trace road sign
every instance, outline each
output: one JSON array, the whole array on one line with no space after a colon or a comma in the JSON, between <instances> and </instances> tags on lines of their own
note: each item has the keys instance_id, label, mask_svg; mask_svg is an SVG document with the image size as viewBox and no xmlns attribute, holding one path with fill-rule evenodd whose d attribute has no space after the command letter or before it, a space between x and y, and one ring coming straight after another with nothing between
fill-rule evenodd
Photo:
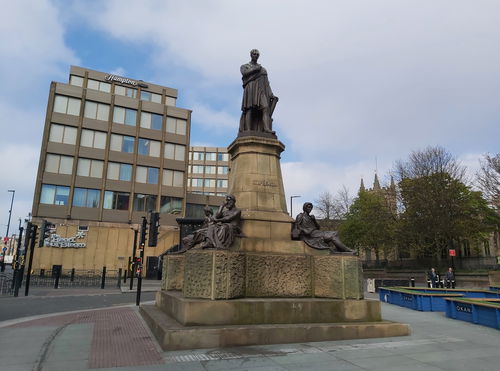
<instances>
[{"instance_id":1,"label":"road sign","mask_svg":"<svg viewBox=\"0 0 500 371\"><path fill-rule=\"evenodd\" d=\"M449 256L453 257L456 256L456 250L454 249L450 249L449 252Z\"/></svg>"},{"instance_id":2,"label":"road sign","mask_svg":"<svg viewBox=\"0 0 500 371\"><path fill-rule=\"evenodd\" d=\"M9 237L4 237L4 242L5 244L8 243L9 239Z\"/></svg>"}]
</instances>

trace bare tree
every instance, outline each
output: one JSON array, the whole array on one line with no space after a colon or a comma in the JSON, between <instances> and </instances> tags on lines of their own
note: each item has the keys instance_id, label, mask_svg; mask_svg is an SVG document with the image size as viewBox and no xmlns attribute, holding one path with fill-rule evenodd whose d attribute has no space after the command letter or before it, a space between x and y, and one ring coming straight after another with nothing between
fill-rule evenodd
<instances>
[{"instance_id":1,"label":"bare tree","mask_svg":"<svg viewBox=\"0 0 500 371\"><path fill-rule=\"evenodd\" d=\"M409 156L407 161L397 161L395 167L395 174L398 181L407 178L414 179L433 175L434 174L449 174L452 178L465 183L466 179L465 178L466 168L459 163L454 157L441 146L430 146L425 149L420 151L413 151Z\"/></svg>"},{"instance_id":2,"label":"bare tree","mask_svg":"<svg viewBox=\"0 0 500 371\"><path fill-rule=\"evenodd\" d=\"M352 203L352 197L350 196L348 188L344 184L341 190L338 191L336 196L332 195L330 192L326 191L320 194L319 198L314 201L315 207L318 211L321 218L330 220L333 219L343 219L347 214Z\"/></svg>"},{"instance_id":3,"label":"bare tree","mask_svg":"<svg viewBox=\"0 0 500 371\"><path fill-rule=\"evenodd\" d=\"M480 159L480 169L476 174L476 178L479 188L483 193L484 196L493 207L500 213L500 154L496 153L493 157L486 153L481 161Z\"/></svg>"}]
</instances>

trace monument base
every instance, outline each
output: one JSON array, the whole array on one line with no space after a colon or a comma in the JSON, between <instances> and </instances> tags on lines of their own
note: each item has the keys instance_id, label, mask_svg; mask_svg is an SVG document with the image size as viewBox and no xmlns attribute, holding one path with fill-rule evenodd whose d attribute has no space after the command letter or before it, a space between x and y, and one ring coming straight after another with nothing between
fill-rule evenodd
<instances>
[{"instance_id":1,"label":"monument base","mask_svg":"<svg viewBox=\"0 0 500 371\"><path fill-rule=\"evenodd\" d=\"M343 340L403 336L410 335L410 329L408 325L386 321L367 322L284 324L238 325L196 326L183 326L156 306L151 304L140 306L140 313L154 334L163 350L178 350L208 348L216 348L238 346L260 345Z\"/></svg>"}]
</instances>

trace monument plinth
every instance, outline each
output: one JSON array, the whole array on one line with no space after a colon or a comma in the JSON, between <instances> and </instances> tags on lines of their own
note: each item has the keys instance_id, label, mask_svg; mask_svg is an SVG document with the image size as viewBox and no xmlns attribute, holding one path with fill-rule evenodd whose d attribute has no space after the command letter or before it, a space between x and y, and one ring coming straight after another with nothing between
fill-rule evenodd
<instances>
[{"instance_id":1,"label":"monument plinth","mask_svg":"<svg viewBox=\"0 0 500 371\"><path fill-rule=\"evenodd\" d=\"M257 63L259 52L252 49L250 63L241 66L244 91L239 134L227 149L230 155L229 195L215 215L207 208L205 226L186 239L189 248L179 255L166 255L163 265L162 290L156 294L156 305L141 305L141 312L164 350L334 340L409 335L408 325L382 321L379 301L363 300L362 268L359 257L341 243L334 231L319 231L319 226L311 212L312 204L304 203L304 210L295 221L288 214L279 157L286 147L277 138L272 128L272 114L278 100L271 91L266 70ZM292 227L299 228L303 240L292 240Z\"/></svg>"}]
</instances>

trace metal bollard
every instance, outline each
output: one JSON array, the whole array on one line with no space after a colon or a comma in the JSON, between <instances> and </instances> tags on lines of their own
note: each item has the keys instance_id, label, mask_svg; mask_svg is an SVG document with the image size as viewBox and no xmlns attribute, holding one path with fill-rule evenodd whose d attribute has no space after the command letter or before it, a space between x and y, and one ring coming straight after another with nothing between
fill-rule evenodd
<instances>
[{"instance_id":1,"label":"metal bollard","mask_svg":"<svg viewBox=\"0 0 500 371\"><path fill-rule=\"evenodd\" d=\"M122 268L119 268L118 273L117 287L120 288L121 286L121 282Z\"/></svg>"},{"instance_id":2,"label":"metal bollard","mask_svg":"<svg viewBox=\"0 0 500 371\"><path fill-rule=\"evenodd\" d=\"M55 280L54 289L58 289L59 287L59 281L61 273L61 269L58 269L56 272L56 276Z\"/></svg>"},{"instance_id":3,"label":"metal bollard","mask_svg":"<svg viewBox=\"0 0 500 371\"><path fill-rule=\"evenodd\" d=\"M102 272L101 289L104 289L105 287L106 272L106 268L104 265Z\"/></svg>"},{"instance_id":4,"label":"metal bollard","mask_svg":"<svg viewBox=\"0 0 500 371\"><path fill-rule=\"evenodd\" d=\"M415 287L415 279L416 278L412 277L410 279L410 285L411 287Z\"/></svg>"},{"instance_id":5,"label":"metal bollard","mask_svg":"<svg viewBox=\"0 0 500 371\"><path fill-rule=\"evenodd\" d=\"M75 272L75 268L72 268L71 273L70 281L73 282L74 280Z\"/></svg>"}]
</instances>

